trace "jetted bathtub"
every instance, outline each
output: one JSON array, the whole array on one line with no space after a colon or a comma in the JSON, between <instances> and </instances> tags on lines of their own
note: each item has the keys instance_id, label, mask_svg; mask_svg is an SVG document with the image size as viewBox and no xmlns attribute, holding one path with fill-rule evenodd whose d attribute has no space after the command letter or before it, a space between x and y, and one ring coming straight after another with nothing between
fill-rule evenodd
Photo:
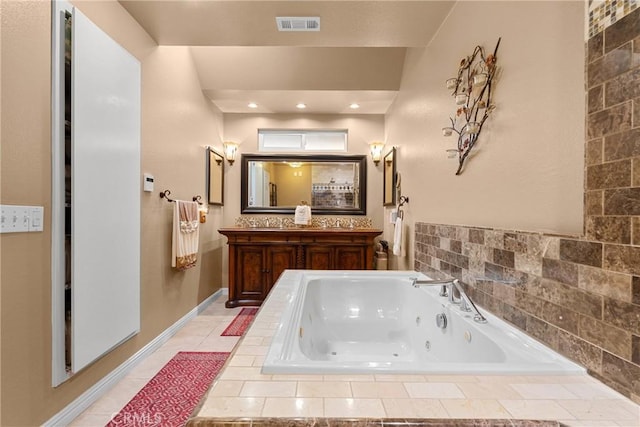
<instances>
[{"instance_id":1,"label":"jetted bathtub","mask_svg":"<svg viewBox=\"0 0 640 427\"><path fill-rule=\"evenodd\" d=\"M341 373L476 374L544 374L551 375L584 373L585 369L567 359L498 318L479 308L489 322L482 324L473 321L473 314L460 311L459 306L438 295L440 286L412 287L412 278L429 279L424 275L411 271L339 271L287 270L281 276L264 304L269 304L273 298L285 298L286 304L262 368L262 373Z\"/></svg>"}]
</instances>

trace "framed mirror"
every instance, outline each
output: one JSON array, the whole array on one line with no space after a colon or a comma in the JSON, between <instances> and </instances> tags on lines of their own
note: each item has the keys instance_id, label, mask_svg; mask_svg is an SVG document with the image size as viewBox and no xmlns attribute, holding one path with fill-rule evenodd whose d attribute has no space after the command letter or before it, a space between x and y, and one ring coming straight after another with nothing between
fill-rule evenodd
<instances>
[{"instance_id":1,"label":"framed mirror","mask_svg":"<svg viewBox=\"0 0 640 427\"><path fill-rule=\"evenodd\" d=\"M243 154L241 160L241 213L270 213L293 214L296 206L304 202L311 206L313 214L366 215L366 155L267 155Z\"/></svg>"},{"instance_id":2,"label":"framed mirror","mask_svg":"<svg viewBox=\"0 0 640 427\"><path fill-rule=\"evenodd\" d=\"M223 188L224 182L224 158L221 153L219 153L210 147L208 147L207 150L207 185L208 203L211 205L218 205L222 206L224 201L224 192Z\"/></svg>"},{"instance_id":3,"label":"framed mirror","mask_svg":"<svg viewBox=\"0 0 640 427\"><path fill-rule=\"evenodd\" d=\"M392 206L396 204L396 164L395 162L396 150L394 146L384 157L383 162L383 206Z\"/></svg>"}]
</instances>

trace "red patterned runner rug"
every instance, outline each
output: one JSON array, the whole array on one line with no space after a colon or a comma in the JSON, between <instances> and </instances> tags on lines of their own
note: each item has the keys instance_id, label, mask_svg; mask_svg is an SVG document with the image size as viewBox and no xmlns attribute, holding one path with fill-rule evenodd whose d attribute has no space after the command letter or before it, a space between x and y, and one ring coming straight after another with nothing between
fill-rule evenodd
<instances>
[{"instance_id":1,"label":"red patterned runner rug","mask_svg":"<svg viewBox=\"0 0 640 427\"><path fill-rule=\"evenodd\" d=\"M117 415L113 416L107 427L138 426L152 426L173 427L184 426L196 406L222 367L230 353L216 352L179 352L141 389Z\"/></svg>"},{"instance_id":2,"label":"red patterned runner rug","mask_svg":"<svg viewBox=\"0 0 640 427\"><path fill-rule=\"evenodd\" d=\"M242 336L246 330L253 320L254 317L258 310L258 308L243 308L230 324L223 332L220 336Z\"/></svg>"}]
</instances>

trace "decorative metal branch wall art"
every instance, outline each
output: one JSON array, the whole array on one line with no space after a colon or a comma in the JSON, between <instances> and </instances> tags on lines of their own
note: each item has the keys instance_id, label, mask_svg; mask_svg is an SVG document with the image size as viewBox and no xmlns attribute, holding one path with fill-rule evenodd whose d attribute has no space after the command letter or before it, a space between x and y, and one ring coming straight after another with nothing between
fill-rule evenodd
<instances>
[{"instance_id":1,"label":"decorative metal branch wall art","mask_svg":"<svg viewBox=\"0 0 640 427\"><path fill-rule=\"evenodd\" d=\"M454 117L450 117L451 126L442 128L443 136L450 136L454 133L458 135L457 150L459 165L455 175L460 175L463 170L464 163L477 141L484 124L495 108L491 101L492 91L492 85L497 69L497 53L501 38L499 38L494 50L493 54L485 55L484 49L480 46L476 46L471 56L466 57L461 60L457 77L446 80L446 87L453 90L452 95L454 97L457 109Z\"/></svg>"}]
</instances>

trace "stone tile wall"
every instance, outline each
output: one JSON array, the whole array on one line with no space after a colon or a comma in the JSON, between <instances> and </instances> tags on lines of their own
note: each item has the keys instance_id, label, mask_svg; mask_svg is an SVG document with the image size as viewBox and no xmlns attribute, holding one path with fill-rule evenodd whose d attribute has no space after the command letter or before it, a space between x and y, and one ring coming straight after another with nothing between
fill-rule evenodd
<instances>
[{"instance_id":1,"label":"stone tile wall","mask_svg":"<svg viewBox=\"0 0 640 427\"><path fill-rule=\"evenodd\" d=\"M469 287L471 295L479 304L560 352L587 367L591 374L640 404L640 8L631 13L589 40L587 44L587 133L585 155L585 235L572 237L469 227L420 223L415 224L415 270L433 274L444 273L459 278Z\"/></svg>"}]
</instances>

